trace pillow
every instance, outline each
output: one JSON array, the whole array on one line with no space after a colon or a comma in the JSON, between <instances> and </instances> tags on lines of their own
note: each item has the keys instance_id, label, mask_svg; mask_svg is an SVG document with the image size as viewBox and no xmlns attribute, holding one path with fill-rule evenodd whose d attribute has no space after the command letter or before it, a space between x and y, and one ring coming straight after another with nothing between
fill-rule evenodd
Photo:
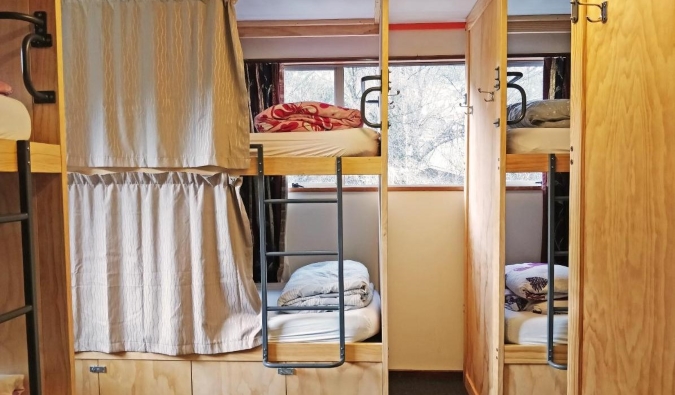
<instances>
[{"instance_id":1,"label":"pillow","mask_svg":"<svg viewBox=\"0 0 675 395\"><path fill-rule=\"evenodd\" d=\"M570 128L570 99L555 99L549 100L531 101L526 104L526 114L523 120L515 124L509 126L509 128ZM520 102L507 106L507 119L514 120L520 116L522 107Z\"/></svg>"},{"instance_id":2,"label":"pillow","mask_svg":"<svg viewBox=\"0 0 675 395\"><path fill-rule=\"evenodd\" d=\"M547 299L548 288L549 284L548 273L548 265L545 263L523 263L521 264L507 265L505 269L505 280L507 288L511 290L514 294L530 301L543 301ZM560 265L555 265L554 292L554 299L566 298L568 294L568 268Z\"/></svg>"}]
</instances>

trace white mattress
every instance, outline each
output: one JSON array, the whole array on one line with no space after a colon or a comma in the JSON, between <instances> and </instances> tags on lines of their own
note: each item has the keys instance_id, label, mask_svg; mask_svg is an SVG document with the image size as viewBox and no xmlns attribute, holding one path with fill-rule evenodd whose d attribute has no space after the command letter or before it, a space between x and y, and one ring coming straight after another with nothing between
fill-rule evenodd
<instances>
[{"instance_id":1,"label":"white mattress","mask_svg":"<svg viewBox=\"0 0 675 395\"><path fill-rule=\"evenodd\" d=\"M269 340L277 342L339 342L339 329L338 312L330 312L299 314L291 314L271 312L268 317ZM380 298L376 290L372 302L365 308L345 311L345 326L346 342L350 343L364 341L380 332ZM268 287L268 305L276 306L277 300L281 294L281 288L271 283Z\"/></svg>"},{"instance_id":2,"label":"white mattress","mask_svg":"<svg viewBox=\"0 0 675 395\"><path fill-rule=\"evenodd\" d=\"M31 119L27 109L22 103L17 100L1 95L0 96L0 139L17 141L18 140L29 140L31 133Z\"/></svg>"},{"instance_id":3,"label":"white mattress","mask_svg":"<svg viewBox=\"0 0 675 395\"><path fill-rule=\"evenodd\" d=\"M371 129L363 128L356 128L324 132L297 132L275 133L251 133L250 138L250 144L263 144L264 156L292 156L315 157L346 157L375 156L379 155L379 133Z\"/></svg>"},{"instance_id":4,"label":"white mattress","mask_svg":"<svg viewBox=\"0 0 675 395\"><path fill-rule=\"evenodd\" d=\"M547 316L530 312L516 312L505 308L505 339L506 343L527 345L547 345L547 331L548 329ZM553 339L555 344L567 345L568 337L568 315L556 315L554 318L554 324Z\"/></svg>"},{"instance_id":5,"label":"white mattress","mask_svg":"<svg viewBox=\"0 0 675 395\"><path fill-rule=\"evenodd\" d=\"M507 154L540 154L563 153L569 153L570 147L570 128L518 128L516 129L511 129L507 131Z\"/></svg>"}]
</instances>

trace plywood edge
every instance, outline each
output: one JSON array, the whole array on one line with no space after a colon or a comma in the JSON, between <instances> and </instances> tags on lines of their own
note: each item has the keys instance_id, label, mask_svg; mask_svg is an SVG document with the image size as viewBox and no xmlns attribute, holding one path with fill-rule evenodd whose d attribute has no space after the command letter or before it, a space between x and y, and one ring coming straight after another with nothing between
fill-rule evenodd
<instances>
[{"instance_id":1,"label":"plywood edge","mask_svg":"<svg viewBox=\"0 0 675 395\"><path fill-rule=\"evenodd\" d=\"M254 349L245 351L214 355L201 355L195 354L180 356L172 356L159 354L132 352L110 354L97 352L81 352L75 354L75 359L80 360L88 359L103 360L140 360L163 361L209 361L232 362L262 362L262 349L259 347ZM270 360L292 362L300 361L325 362L337 360L339 355L337 344L310 343L270 343ZM382 343L354 343L346 345L346 362L371 362L375 363L382 362Z\"/></svg>"},{"instance_id":2,"label":"plywood edge","mask_svg":"<svg viewBox=\"0 0 675 395\"><path fill-rule=\"evenodd\" d=\"M31 142L31 165L33 173L61 173L62 167L61 146L54 144L48 144ZM17 152L16 141L6 140L0 140L0 172L14 172L18 171L17 160Z\"/></svg>"},{"instance_id":3,"label":"plywood edge","mask_svg":"<svg viewBox=\"0 0 675 395\"><path fill-rule=\"evenodd\" d=\"M504 364L547 364L547 347L538 345L523 345L507 344L504 348ZM554 360L559 363L566 363L568 349L567 345L561 345L559 346L554 346Z\"/></svg>"},{"instance_id":4,"label":"plywood edge","mask_svg":"<svg viewBox=\"0 0 675 395\"><path fill-rule=\"evenodd\" d=\"M485 10L493 0L478 0L469 14L467 18L466 25L466 31L471 30L473 26L483 13Z\"/></svg>"},{"instance_id":5,"label":"plywood edge","mask_svg":"<svg viewBox=\"0 0 675 395\"><path fill-rule=\"evenodd\" d=\"M264 175L335 175L336 169L336 158L332 157L266 157L264 160ZM382 173L380 157L346 157L342 159L342 169L344 175L378 175ZM257 175L257 163L253 159L248 169L242 170L232 170L230 174L245 176Z\"/></svg>"},{"instance_id":6,"label":"plywood edge","mask_svg":"<svg viewBox=\"0 0 675 395\"><path fill-rule=\"evenodd\" d=\"M314 37L329 36L333 37L358 36L377 36L379 32L379 24L369 19L331 19L327 20L299 20L277 21L242 21L238 22L239 38L300 37Z\"/></svg>"},{"instance_id":7,"label":"plywood edge","mask_svg":"<svg viewBox=\"0 0 675 395\"><path fill-rule=\"evenodd\" d=\"M506 173L531 172L547 172L548 168L549 154L506 154ZM556 172L570 172L570 154L556 154Z\"/></svg>"},{"instance_id":8,"label":"plywood edge","mask_svg":"<svg viewBox=\"0 0 675 395\"><path fill-rule=\"evenodd\" d=\"M509 16L507 28L509 34L528 33L571 33L571 22L569 14L564 15L533 15Z\"/></svg>"}]
</instances>

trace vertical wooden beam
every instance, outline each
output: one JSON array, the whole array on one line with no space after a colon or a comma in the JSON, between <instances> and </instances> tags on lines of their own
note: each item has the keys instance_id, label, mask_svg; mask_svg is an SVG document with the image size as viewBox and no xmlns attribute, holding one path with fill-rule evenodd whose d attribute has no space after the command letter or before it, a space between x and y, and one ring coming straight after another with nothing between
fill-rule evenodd
<instances>
[{"instance_id":1,"label":"vertical wooden beam","mask_svg":"<svg viewBox=\"0 0 675 395\"><path fill-rule=\"evenodd\" d=\"M491 395L502 395L503 389L504 273L505 190L506 150L505 140L506 108L506 0L481 0L476 5L468 20L468 57L469 105L473 107L473 113L470 117L467 135L466 222L466 258L465 363L464 370L466 387L470 394Z\"/></svg>"},{"instance_id":2,"label":"vertical wooden beam","mask_svg":"<svg viewBox=\"0 0 675 395\"><path fill-rule=\"evenodd\" d=\"M389 394L388 368L388 343L389 339L388 322L388 271L387 267L388 263L388 150L389 110L388 106L389 88L389 0L379 0L380 4L380 66L382 89L380 99L381 139L381 159L380 194L379 200L380 206L380 279L382 322L382 394Z\"/></svg>"},{"instance_id":3,"label":"vertical wooden beam","mask_svg":"<svg viewBox=\"0 0 675 395\"><path fill-rule=\"evenodd\" d=\"M568 356L567 395L581 395L581 365L583 326L583 271L582 267L584 246L583 224L584 216L584 206L583 202L584 190L583 180L584 176L584 157L585 105L585 87L584 75L586 51L586 32L588 24L585 22L587 7L579 7L579 16L580 22L572 25L571 61L571 93L570 108L571 112L570 193L569 203L570 207L569 224L569 291Z\"/></svg>"},{"instance_id":4,"label":"vertical wooden beam","mask_svg":"<svg viewBox=\"0 0 675 395\"><path fill-rule=\"evenodd\" d=\"M57 100L55 104L41 104L33 106L33 126L31 141L61 145L62 172L58 174L35 174L34 179L35 224L36 234L36 263L39 273L39 316L41 331L40 338L43 391L50 395L71 394L74 389L74 364L71 289L70 274L67 213L67 197L66 150L61 18L61 0L29 0L29 12L46 11L48 16L48 31L52 36L54 45L50 48L32 49L32 74L34 83L39 90L56 90Z\"/></svg>"}]
</instances>

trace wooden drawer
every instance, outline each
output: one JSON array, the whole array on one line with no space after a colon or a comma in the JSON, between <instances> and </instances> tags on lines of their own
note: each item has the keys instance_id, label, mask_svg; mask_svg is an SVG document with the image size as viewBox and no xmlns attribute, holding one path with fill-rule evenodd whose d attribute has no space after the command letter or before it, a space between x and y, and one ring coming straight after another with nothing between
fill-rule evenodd
<instances>
[{"instance_id":1,"label":"wooden drawer","mask_svg":"<svg viewBox=\"0 0 675 395\"><path fill-rule=\"evenodd\" d=\"M192 395L286 395L285 377L278 374L276 370L264 367L261 362L202 362L194 361L192 365Z\"/></svg>"},{"instance_id":2,"label":"wooden drawer","mask_svg":"<svg viewBox=\"0 0 675 395\"><path fill-rule=\"evenodd\" d=\"M510 364L504 366L504 395L566 395L566 390L567 372L553 368L544 364Z\"/></svg>"},{"instance_id":3,"label":"wooden drawer","mask_svg":"<svg viewBox=\"0 0 675 395\"><path fill-rule=\"evenodd\" d=\"M341 367L333 369L297 369L295 375L286 376L287 395L382 395L382 363L347 363Z\"/></svg>"}]
</instances>

